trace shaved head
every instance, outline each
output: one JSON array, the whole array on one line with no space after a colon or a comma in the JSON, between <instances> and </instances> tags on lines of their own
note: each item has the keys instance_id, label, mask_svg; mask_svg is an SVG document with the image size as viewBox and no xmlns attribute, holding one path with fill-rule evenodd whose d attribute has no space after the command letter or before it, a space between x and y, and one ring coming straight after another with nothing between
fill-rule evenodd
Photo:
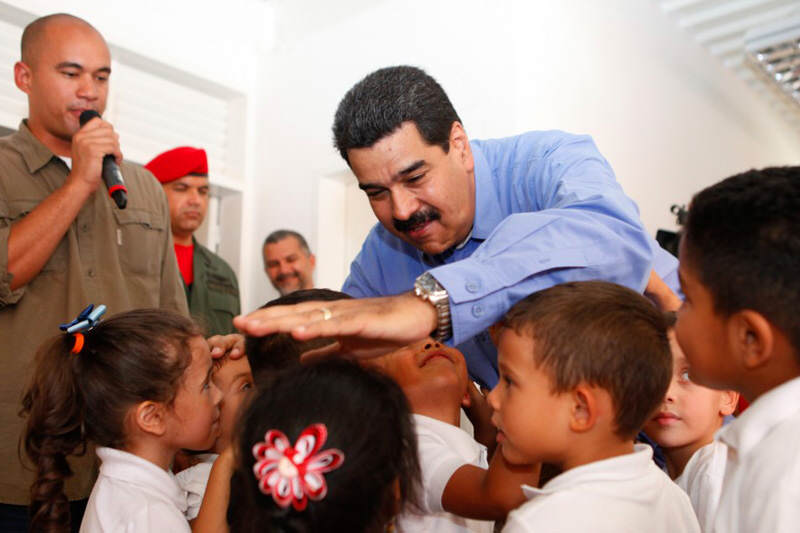
<instances>
[{"instance_id":1,"label":"shaved head","mask_svg":"<svg viewBox=\"0 0 800 533\"><path fill-rule=\"evenodd\" d=\"M31 66L37 59L48 28L58 25L74 25L81 26L92 31L102 38L101 34L90 24L81 18L65 13L58 13L41 17L35 20L26 26L23 32L21 40L21 61Z\"/></svg>"}]
</instances>

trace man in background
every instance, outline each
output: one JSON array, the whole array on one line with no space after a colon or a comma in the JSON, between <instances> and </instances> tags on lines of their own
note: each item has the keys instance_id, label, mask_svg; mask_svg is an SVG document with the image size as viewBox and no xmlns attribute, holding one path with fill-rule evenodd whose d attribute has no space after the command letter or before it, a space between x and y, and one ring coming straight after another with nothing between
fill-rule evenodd
<instances>
[{"instance_id":1,"label":"man in background","mask_svg":"<svg viewBox=\"0 0 800 533\"><path fill-rule=\"evenodd\" d=\"M305 238L300 234L291 230L282 229L273 232L265 239L263 250L265 270L272 284L282 296L301 289L310 289L314 287L313 276L316 258L311 252Z\"/></svg>"},{"instance_id":2,"label":"man in background","mask_svg":"<svg viewBox=\"0 0 800 533\"><path fill-rule=\"evenodd\" d=\"M205 327L208 335L224 335L235 332L231 321L240 311L240 299L236 275L224 260L199 243L193 235L202 224L207 212L209 197L208 168L206 151L191 147L179 147L158 155L145 166L161 182L169 204L172 234L174 242L174 248L191 315Z\"/></svg>"},{"instance_id":3,"label":"man in background","mask_svg":"<svg viewBox=\"0 0 800 533\"><path fill-rule=\"evenodd\" d=\"M28 114L15 133L0 140L0 359L0 472L0 532L28 531L28 503L34 465L21 463L18 445L24 422L19 416L21 394L35 353L41 342L60 333L59 325L76 317L89 303L106 304L109 315L141 307L163 308L188 313L172 248L168 207L161 187L144 168L123 160L117 135L110 123L96 117L81 127L78 119L83 111L105 112L112 58L103 36L87 22L71 15L59 14L39 18L28 25L22 35L20 60L14 66L15 85L28 96ZM66 480L65 491L70 502L75 532L94 481L94 454L68 461L74 475ZM126 210L117 209L101 180L102 160L106 154L114 155L129 190Z\"/></svg>"}]
</instances>

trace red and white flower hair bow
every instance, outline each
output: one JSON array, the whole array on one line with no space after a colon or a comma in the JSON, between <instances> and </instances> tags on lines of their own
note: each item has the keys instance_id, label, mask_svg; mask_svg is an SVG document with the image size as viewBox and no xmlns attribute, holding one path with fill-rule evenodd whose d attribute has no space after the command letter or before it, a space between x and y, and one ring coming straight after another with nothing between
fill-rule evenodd
<instances>
[{"instance_id":1,"label":"red and white flower hair bow","mask_svg":"<svg viewBox=\"0 0 800 533\"><path fill-rule=\"evenodd\" d=\"M301 433L293 447L284 433L278 430L270 429L265 435L265 442L259 442L253 448L253 454L256 460L253 469L262 493L271 494L278 507L287 508L291 502L296 511L302 511L306 508L308 499L316 501L324 498L327 492L327 484L322 474L338 468L344 461L344 453L337 449L328 449L317 453L327 439L327 427L323 424L312 424Z\"/></svg>"}]
</instances>

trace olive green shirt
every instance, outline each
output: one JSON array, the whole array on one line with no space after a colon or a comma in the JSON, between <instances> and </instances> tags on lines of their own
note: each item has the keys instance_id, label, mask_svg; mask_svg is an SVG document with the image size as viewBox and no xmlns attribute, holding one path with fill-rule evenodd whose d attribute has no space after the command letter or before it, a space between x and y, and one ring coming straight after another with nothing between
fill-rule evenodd
<instances>
[{"instance_id":1,"label":"olive green shirt","mask_svg":"<svg viewBox=\"0 0 800 533\"><path fill-rule=\"evenodd\" d=\"M11 227L63 184L69 172L67 165L34 137L23 120L18 132L0 139L0 377L0 503L27 504L32 472L24 470L18 455L18 444L24 422L19 416L23 388L28 380L35 351L44 340L59 334L58 324L71 321L89 302L108 306L107 316L134 308L159 307L187 314L187 306L173 249L168 205L162 188L149 172L140 166L123 161L121 168L128 190L128 204L125 210L118 210L102 185L85 203L41 271L26 285L11 291L11 276L8 271L8 241ZM71 500L88 496L93 482L93 453L72 464L75 474L67 484L66 493Z\"/></svg>"},{"instance_id":2,"label":"olive green shirt","mask_svg":"<svg viewBox=\"0 0 800 533\"><path fill-rule=\"evenodd\" d=\"M240 314L240 302L238 285L235 273L224 260L193 239L193 282L191 286L185 286L190 312L193 318L205 328L207 336L222 335L237 332L232 322L234 316Z\"/></svg>"}]
</instances>

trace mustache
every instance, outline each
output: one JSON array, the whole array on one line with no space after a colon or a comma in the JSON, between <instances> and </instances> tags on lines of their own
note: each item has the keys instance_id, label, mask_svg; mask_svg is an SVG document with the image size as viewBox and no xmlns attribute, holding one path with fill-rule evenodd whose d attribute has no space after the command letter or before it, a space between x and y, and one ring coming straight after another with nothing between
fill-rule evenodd
<instances>
[{"instance_id":1,"label":"mustache","mask_svg":"<svg viewBox=\"0 0 800 533\"><path fill-rule=\"evenodd\" d=\"M295 272L291 272L293 273L288 273L280 274L276 277L276 281L279 282L283 281L290 278L299 278L299 274Z\"/></svg>"},{"instance_id":2,"label":"mustache","mask_svg":"<svg viewBox=\"0 0 800 533\"><path fill-rule=\"evenodd\" d=\"M441 216L439 212L432 208L415 211L407 220L401 220L393 218L393 225L396 230L405 233L416 227L432 221L440 220Z\"/></svg>"}]
</instances>

